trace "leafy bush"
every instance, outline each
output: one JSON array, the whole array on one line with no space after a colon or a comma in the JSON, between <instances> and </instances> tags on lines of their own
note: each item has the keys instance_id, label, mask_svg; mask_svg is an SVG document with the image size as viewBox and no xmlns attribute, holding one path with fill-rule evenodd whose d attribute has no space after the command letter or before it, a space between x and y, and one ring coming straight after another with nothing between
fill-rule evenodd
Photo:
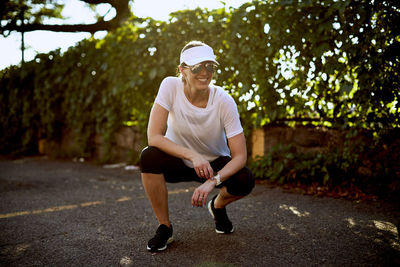
<instances>
[{"instance_id":1,"label":"leafy bush","mask_svg":"<svg viewBox=\"0 0 400 267\"><path fill-rule=\"evenodd\" d=\"M166 76L175 74L180 50L188 41L195 39L204 41L213 47L221 64L216 76L216 83L225 87L236 100L246 135L255 127L287 118L297 119L312 118L318 124L346 128L355 126L375 131L376 135L399 126L400 110L398 102L400 97L398 68L400 61L398 50L400 45L399 32L399 7L397 1L255 1L247 3L236 9L200 10L188 10L174 13L168 23L153 20L135 18L101 40L84 40L61 55L60 51L38 55L34 60L19 67L15 66L0 71L0 153L35 151L38 138L60 140L63 129L72 130L83 155L90 155L93 151L93 138L100 133L109 147L113 144L113 135L121 125L136 125L145 134L148 115L161 80ZM327 172L323 169L314 172Z\"/></svg>"},{"instance_id":2,"label":"leafy bush","mask_svg":"<svg viewBox=\"0 0 400 267\"><path fill-rule=\"evenodd\" d=\"M315 184L326 187L331 190L336 187L349 188L358 188L366 192L385 197L398 197L400 190L400 167L398 163L400 159L400 140L392 138L398 134L398 131L391 132L391 140L386 140L382 139L378 142L373 144L369 142L373 139L365 139L361 136L357 135L357 131L350 131L347 137L344 147L335 149L324 153L299 153L294 146L278 144L271 149L268 154L262 157L258 157L250 162L249 166L253 173L257 178L280 184L312 185Z\"/></svg>"}]
</instances>

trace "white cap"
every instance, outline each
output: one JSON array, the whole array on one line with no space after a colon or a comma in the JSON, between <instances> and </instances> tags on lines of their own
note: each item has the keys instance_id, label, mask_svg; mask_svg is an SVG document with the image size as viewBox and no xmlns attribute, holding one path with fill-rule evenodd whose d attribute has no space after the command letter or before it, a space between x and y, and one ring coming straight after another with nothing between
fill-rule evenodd
<instances>
[{"instance_id":1,"label":"white cap","mask_svg":"<svg viewBox=\"0 0 400 267\"><path fill-rule=\"evenodd\" d=\"M216 62L214 63L219 64L216 60L216 56L214 55L213 50L210 46L206 45L201 45L203 46L196 46L188 49L181 53L180 60L180 64L185 63L190 66L193 65L200 63L200 62L209 61Z\"/></svg>"}]
</instances>

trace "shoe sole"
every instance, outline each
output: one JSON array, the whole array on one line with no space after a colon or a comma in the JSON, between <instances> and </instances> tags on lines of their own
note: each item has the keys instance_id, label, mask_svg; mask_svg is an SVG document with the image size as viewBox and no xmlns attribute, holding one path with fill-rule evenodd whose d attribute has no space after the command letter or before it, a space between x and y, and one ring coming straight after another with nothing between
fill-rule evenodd
<instances>
[{"instance_id":1,"label":"shoe sole","mask_svg":"<svg viewBox=\"0 0 400 267\"><path fill-rule=\"evenodd\" d=\"M214 220L215 220L215 216L212 210L211 204L212 200L210 202L209 200L208 207L209 213L210 213ZM234 232L234 228L232 225L232 228L230 232L228 233L224 232L226 231L221 231L217 229L215 229L215 232L219 234L227 234L232 233Z\"/></svg>"},{"instance_id":2,"label":"shoe sole","mask_svg":"<svg viewBox=\"0 0 400 267\"><path fill-rule=\"evenodd\" d=\"M227 232L222 231L215 229L216 233L221 234L229 234L234 232L234 227L232 227L231 231L227 233Z\"/></svg>"},{"instance_id":3,"label":"shoe sole","mask_svg":"<svg viewBox=\"0 0 400 267\"><path fill-rule=\"evenodd\" d=\"M152 252L156 252L165 251L163 250L167 249L167 245L173 242L174 241L173 237L170 237L167 241L166 245L163 247L156 249L158 250L156 250ZM147 245L147 250L150 251L152 251L150 247L148 246Z\"/></svg>"}]
</instances>

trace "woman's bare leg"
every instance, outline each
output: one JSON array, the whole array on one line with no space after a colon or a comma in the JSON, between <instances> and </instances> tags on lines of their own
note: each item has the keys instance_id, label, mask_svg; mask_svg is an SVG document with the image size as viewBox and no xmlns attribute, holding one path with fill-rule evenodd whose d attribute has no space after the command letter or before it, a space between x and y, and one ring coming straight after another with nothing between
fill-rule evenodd
<instances>
[{"instance_id":1,"label":"woman's bare leg","mask_svg":"<svg viewBox=\"0 0 400 267\"><path fill-rule=\"evenodd\" d=\"M223 208L227 205L231 203L244 197L245 196L238 196L232 195L228 193L226 187L222 187L220 190L220 191L214 202L214 207L217 209Z\"/></svg>"},{"instance_id":2,"label":"woman's bare leg","mask_svg":"<svg viewBox=\"0 0 400 267\"><path fill-rule=\"evenodd\" d=\"M142 181L147 195L149 199L154 213L160 225L164 224L170 228L171 224L169 220L168 201L168 193L165 180L162 174L141 173Z\"/></svg>"}]
</instances>

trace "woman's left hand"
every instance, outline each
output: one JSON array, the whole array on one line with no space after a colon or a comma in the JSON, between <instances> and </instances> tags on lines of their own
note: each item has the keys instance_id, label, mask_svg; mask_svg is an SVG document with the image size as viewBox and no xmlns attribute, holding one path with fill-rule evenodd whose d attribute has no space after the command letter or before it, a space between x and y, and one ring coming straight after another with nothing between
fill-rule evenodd
<instances>
[{"instance_id":1,"label":"woman's left hand","mask_svg":"<svg viewBox=\"0 0 400 267\"><path fill-rule=\"evenodd\" d=\"M206 205L207 199L208 196L215 186L215 181L209 180L208 180L194 190L194 192L192 196L192 206L203 207L201 206Z\"/></svg>"}]
</instances>

